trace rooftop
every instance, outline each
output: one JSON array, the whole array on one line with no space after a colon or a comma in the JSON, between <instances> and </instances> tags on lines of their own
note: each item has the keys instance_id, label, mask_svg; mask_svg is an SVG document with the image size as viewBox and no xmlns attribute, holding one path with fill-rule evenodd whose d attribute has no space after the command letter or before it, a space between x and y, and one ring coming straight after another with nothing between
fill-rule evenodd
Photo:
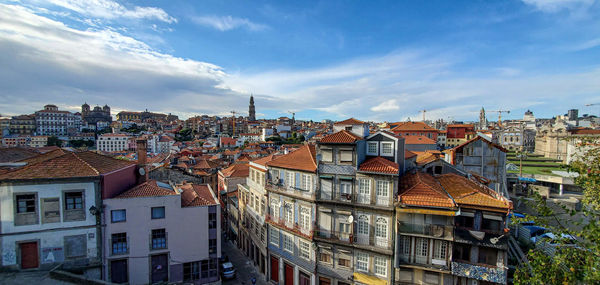
<instances>
[{"instance_id":1,"label":"rooftop","mask_svg":"<svg viewBox=\"0 0 600 285\"><path fill-rule=\"evenodd\" d=\"M314 145L307 144L296 150L290 153L281 156L269 162L267 162L267 166L278 167L282 168L298 170L312 172L316 172L317 167L316 160L316 153Z\"/></svg>"},{"instance_id":2,"label":"rooftop","mask_svg":"<svg viewBox=\"0 0 600 285\"><path fill-rule=\"evenodd\" d=\"M167 184L162 183L158 183L154 180L150 180L138 185L122 193L115 197L115 199L129 198L148 197L161 196L176 195L177 193Z\"/></svg>"},{"instance_id":3,"label":"rooftop","mask_svg":"<svg viewBox=\"0 0 600 285\"><path fill-rule=\"evenodd\" d=\"M345 130L341 130L341 131L329 135L324 137L320 140L320 143L353 143L357 141L362 140L363 138L359 136Z\"/></svg>"},{"instance_id":4,"label":"rooftop","mask_svg":"<svg viewBox=\"0 0 600 285\"><path fill-rule=\"evenodd\" d=\"M399 175L399 165L387 159L378 156L373 158L368 159L362 163L359 167L359 171L372 172L390 174L394 174Z\"/></svg>"},{"instance_id":5,"label":"rooftop","mask_svg":"<svg viewBox=\"0 0 600 285\"><path fill-rule=\"evenodd\" d=\"M334 123L334 125L360 125L365 124L365 122L358 120L354 118L350 118L348 119Z\"/></svg>"}]
</instances>

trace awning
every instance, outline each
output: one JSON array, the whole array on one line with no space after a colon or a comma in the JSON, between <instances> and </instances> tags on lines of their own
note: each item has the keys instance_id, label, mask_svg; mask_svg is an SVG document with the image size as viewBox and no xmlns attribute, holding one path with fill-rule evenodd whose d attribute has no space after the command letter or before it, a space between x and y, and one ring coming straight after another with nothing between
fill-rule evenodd
<instances>
[{"instance_id":1,"label":"awning","mask_svg":"<svg viewBox=\"0 0 600 285\"><path fill-rule=\"evenodd\" d=\"M326 179L331 179L334 177L330 175L321 175L318 177Z\"/></svg>"},{"instance_id":2,"label":"awning","mask_svg":"<svg viewBox=\"0 0 600 285\"><path fill-rule=\"evenodd\" d=\"M529 182L533 183L538 181L537 180L533 178L523 177L518 177L519 182L520 181Z\"/></svg>"},{"instance_id":3,"label":"awning","mask_svg":"<svg viewBox=\"0 0 600 285\"><path fill-rule=\"evenodd\" d=\"M354 281L359 282L364 284L375 285L387 285L388 283L387 281L379 278L361 273L355 272L353 276L354 277Z\"/></svg>"},{"instance_id":4,"label":"awning","mask_svg":"<svg viewBox=\"0 0 600 285\"><path fill-rule=\"evenodd\" d=\"M340 176L339 179L342 180L353 180L353 178L352 177Z\"/></svg>"},{"instance_id":5,"label":"awning","mask_svg":"<svg viewBox=\"0 0 600 285\"><path fill-rule=\"evenodd\" d=\"M398 212L408 213L427 214L438 215L451 216L455 216L457 212L453 211L435 210L424 209L408 208L396 208L397 213Z\"/></svg>"}]
</instances>

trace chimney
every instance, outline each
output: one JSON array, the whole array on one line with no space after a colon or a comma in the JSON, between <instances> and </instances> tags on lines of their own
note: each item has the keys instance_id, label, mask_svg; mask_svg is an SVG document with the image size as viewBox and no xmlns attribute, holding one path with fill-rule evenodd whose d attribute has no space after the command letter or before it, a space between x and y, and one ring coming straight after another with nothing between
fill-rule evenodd
<instances>
[{"instance_id":1,"label":"chimney","mask_svg":"<svg viewBox=\"0 0 600 285\"><path fill-rule=\"evenodd\" d=\"M146 165L147 161L147 143L146 139L137 139L136 141L137 151L138 163L139 175L138 184L142 184L148 180L148 170ZM143 168L143 172L141 171Z\"/></svg>"}]
</instances>

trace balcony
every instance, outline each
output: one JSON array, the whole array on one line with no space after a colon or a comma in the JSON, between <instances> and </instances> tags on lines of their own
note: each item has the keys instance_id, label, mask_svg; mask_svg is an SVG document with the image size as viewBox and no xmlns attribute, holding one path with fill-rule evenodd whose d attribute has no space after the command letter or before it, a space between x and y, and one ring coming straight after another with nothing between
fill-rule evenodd
<instances>
[{"instance_id":1,"label":"balcony","mask_svg":"<svg viewBox=\"0 0 600 285\"><path fill-rule=\"evenodd\" d=\"M266 185L265 188L267 191L303 200L314 201L315 199L315 192L313 192L298 188L291 186L284 185L280 183L273 182L269 180Z\"/></svg>"},{"instance_id":2,"label":"balcony","mask_svg":"<svg viewBox=\"0 0 600 285\"><path fill-rule=\"evenodd\" d=\"M461 261L459 262L452 262L452 274L456 276L465 277L479 280L484 281L497 283L506 284L507 280L507 270L499 267L482 264L472 264L465 261Z\"/></svg>"},{"instance_id":3,"label":"balcony","mask_svg":"<svg viewBox=\"0 0 600 285\"><path fill-rule=\"evenodd\" d=\"M508 234L500 231L480 230L476 230L469 228L460 227L456 227L454 231L455 241L457 242L478 245L500 249L507 250L508 248Z\"/></svg>"},{"instance_id":4,"label":"balcony","mask_svg":"<svg viewBox=\"0 0 600 285\"><path fill-rule=\"evenodd\" d=\"M391 198L387 197L380 197L378 196L374 198L360 194L340 193L338 192L334 193L330 193L320 192L319 201L324 202L331 202L345 204L363 205L379 209L392 208L393 204Z\"/></svg>"},{"instance_id":5,"label":"balcony","mask_svg":"<svg viewBox=\"0 0 600 285\"><path fill-rule=\"evenodd\" d=\"M444 239L452 239L453 233L453 226L444 225L422 224L417 224L401 222L399 220L397 228L398 233L405 234L414 234L434 237Z\"/></svg>"},{"instance_id":6,"label":"balcony","mask_svg":"<svg viewBox=\"0 0 600 285\"><path fill-rule=\"evenodd\" d=\"M354 241L354 235L350 233L346 232L332 231L321 230L317 230L316 233L316 238L318 238L331 241L337 241L345 243L352 244Z\"/></svg>"},{"instance_id":7,"label":"balcony","mask_svg":"<svg viewBox=\"0 0 600 285\"><path fill-rule=\"evenodd\" d=\"M321 230L316 230L315 238L318 239L335 243L349 245L353 245L357 247L369 250L375 250L380 249L384 254L389 254L393 247L393 245L390 239L371 236L367 236L357 235L351 233L335 231Z\"/></svg>"},{"instance_id":8,"label":"balcony","mask_svg":"<svg viewBox=\"0 0 600 285\"><path fill-rule=\"evenodd\" d=\"M310 229L302 227L297 223L291 223L286 221L282 218L275 217L267 213L266 217L266 221L270 224L275 225L281 228L283 228L307 239L312 239L314 232L314 223Z\"/></svg>"}]
</instances>

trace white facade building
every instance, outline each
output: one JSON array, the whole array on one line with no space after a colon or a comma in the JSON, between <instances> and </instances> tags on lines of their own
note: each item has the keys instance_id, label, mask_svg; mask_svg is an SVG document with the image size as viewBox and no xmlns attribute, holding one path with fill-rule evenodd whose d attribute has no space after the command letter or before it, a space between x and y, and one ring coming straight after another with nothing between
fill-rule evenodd
<instances>
[{"instance_id":1,"label":"white facade building","mask_svg":"<svg viewBox=\"0 0 600 285\"><path fill-rule=\"evenodd\" d=\"M97 150L108 152L123 151L128 149L128 141L130 138L129 136L122 134L104 134L99 136L97 142Z\"/></svg>"},{"instance_id":2,"label":"white facade building","mask_svg":"<svg viewBox=\"0 0 600 285\"><path fill-rule=\"evenodd\" d=\"M81 116L75 114L67 111L60 111L56 105L46 105L43 110L35 112L36 128L37 135L46 135L63 136L75 133L79 131L81 126Z\"/></svg>"}]
</instances>

